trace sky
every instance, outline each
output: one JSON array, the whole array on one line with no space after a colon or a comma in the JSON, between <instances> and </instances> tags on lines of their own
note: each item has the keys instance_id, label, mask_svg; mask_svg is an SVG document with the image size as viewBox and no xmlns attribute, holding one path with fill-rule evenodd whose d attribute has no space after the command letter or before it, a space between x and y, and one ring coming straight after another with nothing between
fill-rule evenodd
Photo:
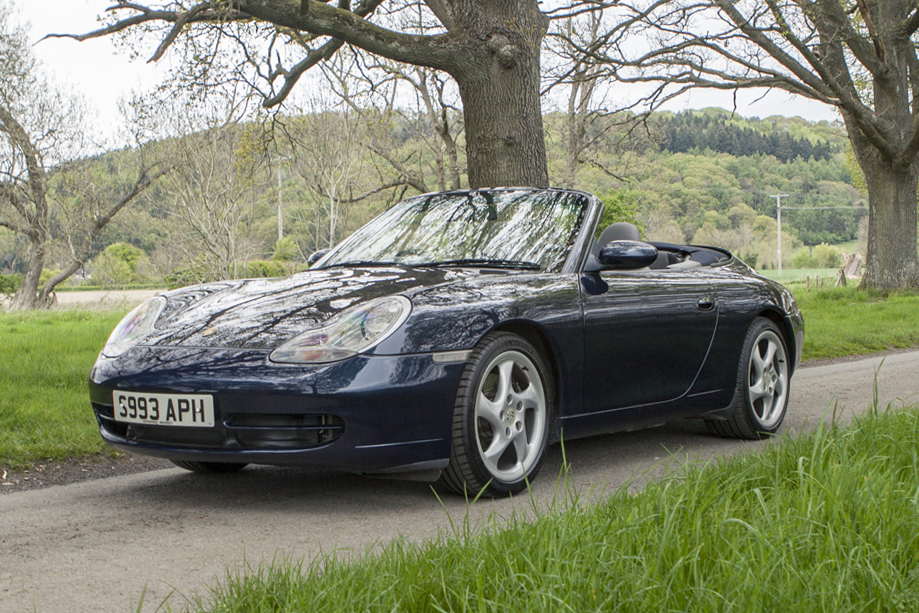
<instances>
[{"instance_id":1,"label":"sky","mask_svg":"<svg viewBox=\"0 0 919 613\"><path fill-rule=\"evenodd\" d=\"M136 90L150 89L160 81L169 55L157 65L146 64L146 57L131 61L123 51L117 50L109 38L79 42L69 39L46 39L34 44L34 52L59 81L68 84L87 99L110 130L119 123L118 100ZM84 33L97 28L97 19L112 2L108 0L17 0L15 4L21 17L31 23L33 42L50 33ZM767 117L773 115L798 116L814 121L838 119L838 114L830 107L776 90L765 95L761 92L738 92L738 114L745 117ZM732 93L696 90L668 104L666 108L673 111L711 107L733 108Z\"/></svg>"}]
</instances>

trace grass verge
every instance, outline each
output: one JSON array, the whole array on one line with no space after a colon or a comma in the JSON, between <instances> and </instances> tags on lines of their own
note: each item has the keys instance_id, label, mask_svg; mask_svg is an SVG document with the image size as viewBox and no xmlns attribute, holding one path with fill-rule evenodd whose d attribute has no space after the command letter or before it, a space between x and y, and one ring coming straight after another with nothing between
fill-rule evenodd
<instances>
[{"instance_id":1,"label":"grass verge","mask_svg":"<svg viewBox=\"0 0 919 613\"><path fill-rule=\"evenodd\" d=\"M803 285L793 284L788 287L795 295L805 319L805 341L803 349L803 360L811 360L879 352L895 348L919 347L919 294L909 292L885 294L869 290L859 290L853 286L806 291Z\"/></svg>"},{"instance_id":2,"label":"grass verge","mask_svg":"<svg viewBox=\"0 0 919 613\"><path fill-rule=\"evenodd\" d=\"M109 334L124 312L61 311L18 313L0 313L0 465L9 468L26 468L39 459L62 459L72 456L98 453L108 449L101 438L88 401L87 380L91 366Z\"/></svg>"},{"instance_id":3,"label":"grass verge","mask_svg":"<svg viewBox=\"0 0 919 613\"><path fill-rule=\"evenodd\" d=\"M355 562L343 562L330 555L305 565L284 560L228 576L205 603L192 604L193 610L215 613L321 611L651 611L913 611L919 595L919 411L912 409L858 417L847 430L824 425L811 434L770 445L761 453L714 461L703 467L689 466L633 495L621 490L597 506L583 505L573 493L547 511L536 511L537 520L515 519L474 536L463 530L420 545L399 540Z\"/></svg>"},{"instance_id":4,"label":"grass verge","mask_svg":"<svg viewBox=\"0 0 919 613\"><path fill-rule=\"evenodd\" d=\"M776 280L784 284L792 283L799 281L803 282L807 277L811 278L812 283L816 286L818 277L822 284L832 286L835 282L837 272L839 268L832 268L828 269L818 268L803 269L785 268L781 276L779 276L777 269L770 269L756 270L757 274Z\"/></svg>"}]
</instances>

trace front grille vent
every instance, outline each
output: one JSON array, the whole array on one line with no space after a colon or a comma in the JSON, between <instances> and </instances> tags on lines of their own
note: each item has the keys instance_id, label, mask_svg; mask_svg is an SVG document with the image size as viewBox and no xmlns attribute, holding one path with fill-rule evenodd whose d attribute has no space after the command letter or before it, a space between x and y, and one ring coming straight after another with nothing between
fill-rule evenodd
<instances>
[{"instance_id":1,"label":"front grille vent","mask_svg":"<svg viewBox=\"0 0 919 613\"><path fill-rule=\"evenodd\" d=\"M229 432L234 434L240 446L249 448L270 449L298 449L327 444L339 438L344 433L344 420L333 415L267 414L230 414L225 421L225 425Z\"/></svg>"},{"instance_id":2,"label":"front grille vent","mask_svg":"<svg viewBox=\"0 0 919 613\"><path fill-rule=\"evenodd\" d=\"M246 449L269 450L298 450L321 446L332 442L343 435L345 427L344 420L334 415L271 414L243 413L228 414L215 428L196 428L131 424L114 421L113 406L92 403L101 428L111 435L139 443L180 447L235 450Z\"/></svg>"}]
</instances>

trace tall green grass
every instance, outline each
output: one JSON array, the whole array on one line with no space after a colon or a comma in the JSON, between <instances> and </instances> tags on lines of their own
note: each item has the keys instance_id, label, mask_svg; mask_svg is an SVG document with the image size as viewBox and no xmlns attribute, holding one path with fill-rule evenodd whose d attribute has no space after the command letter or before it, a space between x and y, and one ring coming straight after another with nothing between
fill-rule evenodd
<instances>
[{"instance_id":1,"label":"tall green grass","mask_svg":"<svg viewBox=\"0 0 919 613\"><path fill-rule=\"evenodd\" d=\"M107 448L102 441L88 400L87 381L92 365L107 336L125 313L70 310L52 312L0 313L0 467L25 468L38 459L62 459L69 456L98 453Z\"/></svg>"},{"instance_id":2,"label":"tall green grass","mask_svg":"<svg viewBox=\"0 0 919 613\"><path fill-rule=\"evenodd\" d=\"M506 524L495 521L484 533L476 535L461 528L432 542L417 544L401 540L351 563L328 555L307 565L283 560L229 575L206 600L192 605L194 610L211 612L392 611L700 611L789 612L915 611L919 598L919 414L916 407L906 411L859 416L847 430L824 424L811 434L767 446L762 453L717 460L701 467L690 465L632 495L623 489L598 506L584 504L571 492L548 511L536 511L537 521L519 517Z\"/></svg>"},{"instance_id":3,"label":"tall green grass","mask_svg":"<svg viewBox=\"0 0 919 613\"><path fill-rule=\"evenodd\" d=\"M807 291L803 285L796 284L790 286L805 318L805 341L803 349L803 360L809 360L863 354L883 351L893 348L919 347L919 294L908 292L885 294L869 290L859 290L854 287L829 288Z\"/></svg>"}]
</instances>

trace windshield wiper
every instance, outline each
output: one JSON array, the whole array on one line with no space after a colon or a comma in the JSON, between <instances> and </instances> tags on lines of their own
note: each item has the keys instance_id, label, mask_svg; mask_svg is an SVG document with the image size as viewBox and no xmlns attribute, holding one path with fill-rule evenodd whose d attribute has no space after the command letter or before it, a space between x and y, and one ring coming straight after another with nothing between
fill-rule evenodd
<instances>
[{"instance_id":1,"label":"windshield wiper","mask_svg":"<svg viewBox=\"0 0 919 613\"><path fill-rule=\"evenodd\" d=\"M541 266L535 263L526 261L479 258L468 258L466 259L461 259L429 262L421 264L415 264L416 267L435 266L480 267L486 267L516 269L539 270Z\"/></svg>"}]
</instances>

